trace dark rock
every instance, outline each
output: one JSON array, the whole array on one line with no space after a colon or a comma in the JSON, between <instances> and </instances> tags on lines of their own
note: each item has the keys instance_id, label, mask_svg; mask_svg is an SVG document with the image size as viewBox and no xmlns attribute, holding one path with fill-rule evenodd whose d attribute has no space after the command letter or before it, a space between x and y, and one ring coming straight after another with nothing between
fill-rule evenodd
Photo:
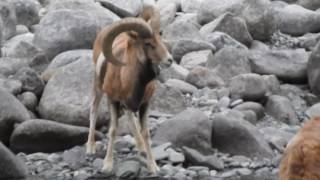
<instances>
[{"instance_id":1,"label":"dark rock","mask_svg":"<svg viewBox=\"0 0 320 180\"><path fill-rule=\"evenodd\" d=\"M290 124L291 125L295 125L299 124L299 121L297 117L289 99L285 97L277 95L273 95L269 97L266 106L266 112L272 116L279 121Z\"/></svg>"},{"instance_id":2,"label":"dark rock","mask_svg":"<svg viewBox=\"0 0 320 180\"><path fill-rule=\"evenodd\" d=\"M80 145L84 144L87 140L89 129L87 128L68 125L46 120L35 119L27 121L19 125L14 131L11 137L10 143L10 147L16 152L24 152L28 153L37 152L54 152L64 150L72 147L76 145ZM102 135L96 132L96 138L101 139Z\"/></svg>"},{"instance_id":3,"label":"dark rock","mask_svg":"<svg viewBox=\"0 0 320 180\"><path fill-rule=\"evenodd\" d=\"M214 32L206 35L205 36L206 41L210 42L212 44L216 47L217 50L215 51L218 51L223 48L226 47L232 47L241 49L246 50L247 50L247 47L236 40L232 38L232 37L225 33L221 32Z\"/></svg>"},{"instance_id":4,"label":"dark rock","mask_svg":"<svg viewBox=\"0 0 320 180\"><path fill-rule=\"evenodd\" d=\"M3 42L8 39L9 39L15 35L16 33L16 29L17 21L15 9L13 4L8 0L2 0L0 3L0 27L3 27L1 28L2 42Z\"/></svg>"},{"instance_id":5,"label":"dark rock","mask_svg":"<svg viewBox=\"0 0 320 180\"><path fill-rule=\"evenodd\" d=\"M212 139L212 146L220 151L225 153L229 153L235 155L242 155L247 156L252 158L255 157L262 159L263 158L270 158L273 156L272 151L267 143L257 129L250 123L239 116L239 114L233 111L230 111L226 113L219 113L214 115L212 119L212 126L213 130Z\"/></svg>"},{"instance_id":6,"label":"dark rock","mask_svg":"<svg viewBox=\"0 0 320 180\"><path fill-rule=\"evenodd\" d=\"M71 0L69 1L57 1L50 5L49 11L41 20L39 24L39 28L36 30L34 39L35 45L44 51L50 60L55 56L60 53L67 50L76 49L87 48L91 48L94 40L98 32L105 26L110 24L115 21L119 19L116 15L100 6L92 1L84 0L79 1ZM52 34L56 34L53 37Z\"/></svg>"},{"instance_id":7,"label":"dark rock","mask_svg":"<svg viewBox=\"0 0 320 180\"><path fill-rule=\"evenodd\" d=\"M32 92L38 96L38 97L41 95L45 85L44 84L44 83L40 77L33 69L29 68L25 67L27 68L22 68L15 74L15 78L22 82L22 90L24 91L28 91Z\"/></svg>"},{"instance_id":8,"label":"dark rock","mask_svg":"<svg viewBox=\"0 0 320 180\"><path fill-rule=\"evenodd\" d=\"M308 83L310 87L310 88L314 94L319 95L320 95L320 68L319 70L320 64L320 42L319 42L309 57L307 67Z\"/></svg>"},{"instance_id":9,"label":"dark rock","mask_svg":"<svg viewBox=\"0 0 320 180\"><path fill-rule=\"evenodd\" d=\"M240 104L233 108L236 110L242 111L246 111L249 110L255 112L255 115L256 113L258 119L260 119L265 116L265 111L264 107L260 104L255 102L245 102L241 104Z\"/></svg>"},{"instance_id":10,"label":"dark rock","mask_svg":"<svg viewBox=\"0 0 320 180\"><path fill-rule=\"evenodd\" d=\"M271 75L272 74L276 75L280 79L286 82L291 82L298 83L305 82L307 78L307 66L309 54L305 50L301 49L295 50L282 50L260 51L251 51L250 57L251 67L254 73Z\"/></svg>"},{"instance_id":11,"label":"dark rock","mask_svg":"<svg viewBox=\"0 0 320 180\"><path fill-rule=\"evenodd\" d=\"M7 144L9 140L14 127L15 122L16 123L20 123L30 118L30 116L27 110L13 95L8 92L1 89L0 90L0 139L3 143Z\"/></svg>"},{"instance_id":12,"label":"dark rock","mask_svg":"<svg viewBox=\"0 0 320 180\"><path fill-rule=\"evenodd\" d=\"M215 31L218 31L223 32L229 35L238 41L250 47L251 43L253 40L249 32L248 31L246 23L241 17L238 17L230 13L225 13L213 21L205 25L200 29L200 33L204 36ZM238 28L233 28L236 27Z\"/></svg>"},{"instance_id":13,"label":"dark rock","mask_svg":"<svg viewBox=\"0 0 320 180\"><path fill-rule=\"evenodd\" d=\"M207 116L200 111L196 109L187 109L174 117L160 124L154 135L153 140L154 142L159 143L171 142L175 146L180 147L185 146L193 148L203 153L207 153L211 150L210 146L211 138L211 129L210 122Z\"/></svg>"},{"instance_id":14,"label":"dark rock","mask_svg":"<svg viewBox=\"0 0 320 180\"><path fill-rule=\"evenodd\" d=\"M216 53L214 55L213 59L210 59L207 63L207 67L215 70L222 79L227 82L233 77L240 74L250 73L251 72L250 63L248 59L248 52L245 50L240 49L231 47L226 47L222 49L221 49Z\"/></svg>"},{"instance_id":15,"label":"dark rock","mask_svg":"<svg viewBox=\"0 0 320 180\"><path fill-rule=\"evenodd\" d=\"M18 158L8 149L0 142L0 179L22 179L27 176L28 172L27 173L27 169L20 159Z\"/></svg>"},{"instance_id":16,"label":"dark rock","mask_svg":"<svg viewBox=\"0 0 320 180\"><path fill-rule=\"evenodd\" d=\"M62 68L52 77L45 87L42 96L40 100L38 109L40 116L44 119L48 119L68 124L85 126L89 126L89 114L90 104L91 90L93 71L93 65L91 57L89 55L85 55L78 60ZM97 126L99 127L103 124L107 124L109 117L105 98L102 98L102 101L100 105L101 108L98 114Z\"/></svg>"},{"instance_id":17,"label":"dark rock","mask_svg":"<svg viewBox=\"0 0 320 180\"><path fill-rule=\"evenodd\" d=\"M39 13L41 7L40 3L36 0L13 0L12 2L15 8L17 18L17 22L18 24L22 24L28 26L28 27L34 24L38 24L40 20Z\"/></svg>"},{"instance_id":18,"label":"dark rock","mask_svg":"<svg viewBox=\"0 0 320 180\"><path fill-rule=\"evenodd\" d=\"M186 147L183 147L184 154L185 154L188 165L197 166L203 166L207 167L211 170L213 169L218 170L222 170L224 167L224 163L219 158L214 155L206 156L202 155L201 153L194 149Z\"/></svg>"}]
</instances>

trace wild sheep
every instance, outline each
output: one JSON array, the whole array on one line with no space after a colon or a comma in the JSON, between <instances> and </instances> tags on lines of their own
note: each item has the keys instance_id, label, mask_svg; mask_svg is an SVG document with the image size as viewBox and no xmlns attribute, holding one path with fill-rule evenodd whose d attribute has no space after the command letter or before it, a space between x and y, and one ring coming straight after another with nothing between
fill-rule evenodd
<instances>
[{"instance_id":1,"label":"wild sheep","mask_svg":"<svg viewBox=\"0 0 320 180\"><path fill-rule=\"evenodd\" d=\"M320 117L315 117L310 120L304 124L304 125L295 137L291 140L286 149L281 162L280 166L280 170L279 174L280 180L320 180Z\"/></svg>"},{"instance_id":2,"label":"wild sheep","mask_svg":"<svg viewBox=\"0 0 320 180\"><path fill-rule=\"evenodd\" d=\"M95 67L94 79L92 95L93 95L90 112L90 130L87 143L87 153L91 154L96 152L95 145L94 134L97 116L97 110L103 93L107 94L108 103L111 116L110 125L108 134L109 140L106 157L104 158L103 170L110 171L113 169L113 148L120 111L124 110L126 114L129 118L130 128L134 136L138 150L146 152L148 160L148 167L152 172L156 172L158 168L151 151L150 142L150 137L147 120L149 103L155 89L155 79L159 72L159 65L169 67L173 61L171 55L162 41L160 35L160 19L159 14L152 6L145 7L138 18L131 17L122 19L103 29L98 35L94 43L93 52L93 59ZM135 112L138 112L139 118L138 123L135 119Z\"/></svg>"}]
</instances>

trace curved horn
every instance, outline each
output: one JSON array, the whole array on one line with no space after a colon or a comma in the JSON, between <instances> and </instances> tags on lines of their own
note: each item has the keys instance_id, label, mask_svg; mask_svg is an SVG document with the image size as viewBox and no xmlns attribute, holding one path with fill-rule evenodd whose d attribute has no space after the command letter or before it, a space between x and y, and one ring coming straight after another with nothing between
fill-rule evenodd
<instances>
[{"instance_id":1,"label":"curved horn","mask_svg":"<svg viewBox=\"0 0 320 180\"><path fill-rule=\"evenodd\" d=\"M129 17L130 18L125 18L121 20L116 22L104 29L103 28L102 35L102 51L107 61L110 61L112 64L120 66L126 65L122 62L121 62L115 58L112 52L112 48L113 42L118 35L123 32L128 31L134 31L138 33L141 37L146 38L151 37L153 33L153 32L150 26L142 19L135 18Z\"/></svg>"}]
</instances>

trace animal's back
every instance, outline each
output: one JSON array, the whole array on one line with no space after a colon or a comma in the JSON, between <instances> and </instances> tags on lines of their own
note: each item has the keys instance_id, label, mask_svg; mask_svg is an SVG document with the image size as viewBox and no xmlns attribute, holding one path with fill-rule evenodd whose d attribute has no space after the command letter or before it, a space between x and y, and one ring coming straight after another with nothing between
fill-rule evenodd
<instances>
[{"instance_id":1,"label":"animal's back","mask_svg":"<svg viewBox=\"0 0 320 180\"><path fill-rule=\"evenodd\" d=\"M303 127L290 143L287 147L283 156L280 167L280 171L279 175L281 180L320 180L320 118L313 118L304 125Z\"/></svg>"}]
</instances>

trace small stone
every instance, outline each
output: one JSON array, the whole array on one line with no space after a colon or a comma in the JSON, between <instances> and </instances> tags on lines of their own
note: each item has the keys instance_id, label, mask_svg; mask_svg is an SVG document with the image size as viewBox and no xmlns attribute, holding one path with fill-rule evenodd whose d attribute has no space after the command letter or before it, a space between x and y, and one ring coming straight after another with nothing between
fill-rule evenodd
<instances>
[{"instance_id":1,"label":"small stone","mask_svg":"<svg viewBox=\"0 0 320 180\"><path fill-rule=\"evenodd\" d=\"M172 145L170 142L168 142L154 148L152 148L152 153L154 154L155 158L156 161L165 159L169 157L169 152L165 150L168 148Z\"/></svg>"},{"instance_id":2,"label":"small stone","mask_svg":"<svg viewBox=\"0 0 320 180\"><path fill-rule=\"evenodd\" d=\"M95 167L97 169L101 169L103 166L103 159L99 158L95 159L93 163L93 167Z\"/></svg>"},{"instance_id":3,"label":"small stone","mask_svg":"<svg viewBox=\"0 0 320 180\"><path fill-rule=\"evenodd\" d=\"M180 153L177 152L173 150L173 151L170 152L169 157L169 161L171 161L173 163L183 163L185 161L185 157L184 154Z\"/></svg>"},{"instance_id":4,"label":"small stone","mask_svg":"<svg viewBox=\"0 0 320 180\"><path fill-rule=\"evenodd\" d=\"M252 174L252 170L251 170L247 168L239 168L241 169L237 169L237 171L240 175L244 176Z\"/></svg>"},{"instance_id":5,"label":"small stone","mask_svg":"<svg viewBox=\"0 0 320 180\"><path fill-rule=\"evenodd\" d=\"M48 161L52 162L53 163L57 163L61 161L62 161L63 158L59 155L55 153L51 154L47 157Z\"/></svg>"},{"instance_id":6,"label":"small stone","mask_svg":"<svg viewBox=\"0 0 320 180\"><path fill-rule=\"evenodd\" d=\"M201 170L198 172L198 174L200 177L204 177L209 176L209 170L205 169Z\"/></svg>"}]
</instances>

